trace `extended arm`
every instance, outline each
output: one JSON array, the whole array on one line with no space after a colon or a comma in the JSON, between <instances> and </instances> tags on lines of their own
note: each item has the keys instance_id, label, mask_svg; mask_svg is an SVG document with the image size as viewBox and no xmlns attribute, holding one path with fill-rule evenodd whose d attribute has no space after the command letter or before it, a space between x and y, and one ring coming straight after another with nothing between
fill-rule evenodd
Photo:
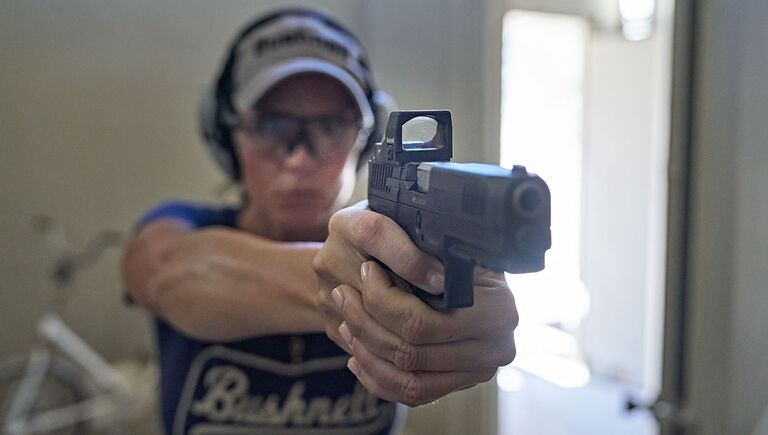
<instances>
[{"instance_id":1,"label":"extended arm","mask_svg":"<svg viewBox=\"0 0 768 435\"><path fill-rule=\"evenodd\" d=\"M275 242L235 229L216 227L192 230L181 220L161 219L147 225L129 242L123 257L123 274L127 289L135 301L165 320L184 333L197 339L225 341L267 334L324 331L324 326L316 304L317 279L311 267L312 261L321 244L305 242L299 243Z\"/></svg>"}]
</instances>

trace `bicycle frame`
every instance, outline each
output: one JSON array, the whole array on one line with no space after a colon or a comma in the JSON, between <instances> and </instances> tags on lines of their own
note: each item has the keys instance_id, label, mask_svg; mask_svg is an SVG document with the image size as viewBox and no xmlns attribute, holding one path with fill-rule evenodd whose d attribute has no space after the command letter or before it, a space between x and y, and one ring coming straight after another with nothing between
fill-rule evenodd
<instances>
[{"instance_id":1,"label":"bicycle frame","mask_svg":"<svg viewBox=\"0 0 768 435\"><path fill-rule=\"evenodd\" d=\"M57 314L47 313L40 320L37 331L41 343L32 348L23 378L13 399L6 421L2 423L4 433L21 434L50 431L118 413L132 396L132 390L126 378L117 371L68 327ZM55 352L59 352L71 360L92 379L100 393L77 403L72 404L30 415L31 411L51 364Z\"/></svg>"}]
</instances>

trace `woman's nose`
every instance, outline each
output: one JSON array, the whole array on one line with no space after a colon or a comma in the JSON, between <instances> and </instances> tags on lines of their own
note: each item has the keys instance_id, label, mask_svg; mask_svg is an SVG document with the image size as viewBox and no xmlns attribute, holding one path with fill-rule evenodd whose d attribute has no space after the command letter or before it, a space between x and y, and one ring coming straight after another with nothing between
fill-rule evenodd
<instances>
[{"instance_id":1,"label":"woman's nose","mask_svg":"<svg viewBox=\"0 0 768 435\"><path fill-rule=\"evenodd\" d=\"M318 163L315 156L306 140L303 140L296 143L290 148L287 151L287 155L284 160L284 165L288 168L301 169L314 168Z\"/></svg>"}]
</instances>

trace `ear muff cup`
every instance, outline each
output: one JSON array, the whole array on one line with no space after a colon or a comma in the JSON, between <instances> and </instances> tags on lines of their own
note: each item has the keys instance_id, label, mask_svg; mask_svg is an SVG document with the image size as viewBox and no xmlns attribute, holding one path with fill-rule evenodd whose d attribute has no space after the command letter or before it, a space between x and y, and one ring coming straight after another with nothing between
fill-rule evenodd
<instances>
[{"instance_id":1,"label":"ear muff cup","mask_svg":"<svg viewBox=\"0 0 768 435\"><path fill-rule=\"evenodd\" d=\"M357 167L358 170L366 163L372 154L374 145L382 139L384 134L390 113L399 109L394 98L389 94L380 90L375 90L370 100L375 118L375 123L367 143L360 156Z\"/></svg>"},{"instance_id":2,"label":"ear muff cup","mask_svg":"<svg viewBox=\"0 0 768 435\"><path fill-rule=\"evenodd\" d=\"M198 114L200 127L205 146L216 162L229 178L235 180L239 179L239 169L230 135L229 129L221 125L219 118L218 100L214 88L209 87L204 89L200 98L199 109Z\"/></svg>"}]
</instances>

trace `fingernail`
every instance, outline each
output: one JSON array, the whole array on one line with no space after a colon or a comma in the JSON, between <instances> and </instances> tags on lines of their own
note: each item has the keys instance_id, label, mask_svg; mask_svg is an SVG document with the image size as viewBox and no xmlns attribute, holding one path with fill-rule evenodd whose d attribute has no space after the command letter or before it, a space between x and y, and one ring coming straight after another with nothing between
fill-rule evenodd
<instances>
[{"instance_id":1,"label":"fingernail","mask_svg":"<svg viewBox=\"0 0 768 435\"><path fill-rule=\"evenodd\" d=\"M361 278L364 283L366 279L370 268L370 264L368 262L364 262L361 266Z\"/></svg>"},{"instance_id":2,"label":"fingernail","mask_svg":"<svg viewBox=\"0 0 768 435\"><path fill-rule=\"evenodd\" d=\"M351 348L354 338L349 330L347 324L346 326L346 322L342 322L340 326L339 327L339 332L340 334Z\"/></svg>"},{"instance_id":3,"label":"fingernail","mask_svg":"<svg viewBox=\"0 0 768 435\"><path fill-rule=\"evenodd\" d=\"M341 288L336 287L332 292L332 297L339 309L342 309L344 302L344 297L340 289Z\"/></svg>"},{"instance_id":4,"label":"fingernail","mask_svg":"<svg viewBox=\"0 0 768 435\"><path fill-rule=\"evenodd\" d=\"M350 371L354 374L359 377L360 375L360 368L359 364L356 359L353 357L348 360L347 366Z\"/></svg>"},{"instance_id":5,"label":"fingernail","mask_svg":"<svg viewBox=\"0 0 768 435\"><path fill-rule=\"evenodd\" d=\"M427 282L429 286L433 289L438 292L444 292L444 275L442 271L438 270L430 270L427 275Z\"/></svg>"}]
</instances>

